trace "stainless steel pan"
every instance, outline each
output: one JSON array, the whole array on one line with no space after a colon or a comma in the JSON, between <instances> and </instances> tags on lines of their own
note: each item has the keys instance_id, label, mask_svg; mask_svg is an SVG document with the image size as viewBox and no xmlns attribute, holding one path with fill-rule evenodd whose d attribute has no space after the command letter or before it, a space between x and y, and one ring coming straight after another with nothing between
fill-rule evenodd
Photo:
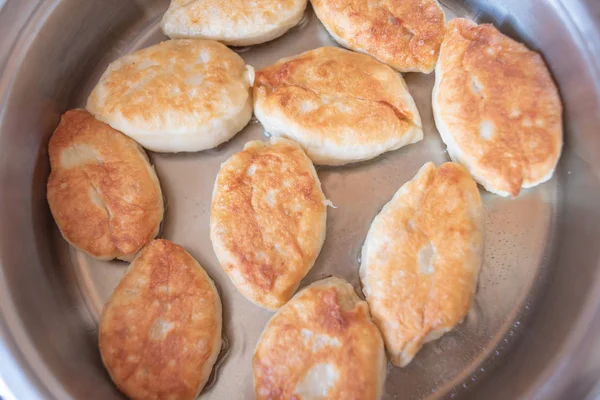
<instances>
[{"instance_id":1,"label":"stainless steel pan","mask_svg":"<svg viewBox=\"0 0 600 400\"><path fill-rule=\"evenodd\" d=\"M600 3L596 0L524 0L472 1L444 0L447 16L460 15L495 24L504 32L542 52L560 88L565 107L566 146L554 179L511 200L484 193L487 232L485 261L473 310L457 330L426 346L407 369L389 368L384 398L582 399L591 396L600 373L600 28ZM65 109L83 105L87 95L108 63L120 55L164 39L156 25L167 4L167 0L8 0L0 12L0 370L6 385L17 399L121 399L102 367L96 344L99 311L126 267L122 262L96 262L70 249L57 232L45 201L45 185L48 173L47 140ZM215 279L223 300L226 343L210 384L203 392L204 399L244 399L252 397L251 355L258 335L271 314L254 306L237 293L216 261L208 237L208 214L211 190L219 164L247 141L264 135L259 124L254 122L230 142L211 151L181 155L152 155L168 201L162 235L187 247ZM302 285L330 274L346 277L358 288L358 253L370 222L387 200L426 161L442 162L448 159L432 121L430 101L433 76L410 74L405 76L424 120L425 140L366 163L340 168L319 168L324 190L338 208L330 210L326 243L316 265ZM237 50L257 70L282 57L333 42L309 8L301 24L283 37L265 45Z\"/></svg>"}]
</instances>

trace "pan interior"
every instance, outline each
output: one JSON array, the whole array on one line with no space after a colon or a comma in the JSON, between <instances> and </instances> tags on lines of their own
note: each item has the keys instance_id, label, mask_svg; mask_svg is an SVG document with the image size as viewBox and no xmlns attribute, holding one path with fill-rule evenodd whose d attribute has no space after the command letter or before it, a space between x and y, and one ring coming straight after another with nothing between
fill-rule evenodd
<instances>
[{"instance_id":1,"label":"pan interior","mask_svg":"<svg viewBox=\"0 0 600 400\"><path fill-rule=\"evenodd\" d=\"M557 178L535 189L525 190L517 199L504 199L481 190L486 213L485 258L473 307L458 328L425 347L408 367L403 369L389 367L384 398L420 399L447 394L451 396L477 382L519 333L536 291L535 283L544 272L552 238L552 222L557 202ZM216 260L209 237L209 218L212 188L221 163L251 140L265 140L264 129L255 120L229 142L216 149L193 154L151 154L161 181L167 204L162 236L184 246L197 258L217 284L224 303L224 329L228 347L221 356L217 375L203 393L209 399L240 398L239 393L252 393L251 356L259 335L272 313L258 308L239 295ZM404 76L423 119L425 137L423 141L384 155L374 160L344 167L319 167L318 171L325 193L337 208L329 208L326 242L314 267L302 283L301 287L326 276L335 275L348 279L360 294L358 271L360 250L371 221L402 184L411 178L426 161L438 164L450 160L432 120L431 99L434 75L410 73ZM82 296L90 337L90 346L95 346L95 332L102 307L125 270L126 263L98 261L65 246L60 246L61 265L71 268ZM281 58L322 46L336 46L309 6L300 24L282 37L265 45L234 49L258 71ZM73 106L84 106L86 97L109 60L121 55L166 40L159 28L160 13L149 18L137 36L122 38L121 47L112 49L108 57L93 70ZM457 2L447 1L444 5L447 18L475 15ZM239 382L234 386L227 384L233 376Z\"/></svg>"},{"instance_id":2,"label":"pan interior","mask_svg":"<svg viewBox=\"0 0 600 400\"><path fill-rule=\"evenodd\" d=\"M592 309L599 309L597 262L600 254L600 196L597 128L600 88L572 24L566 20L560 1L499 0L495 3L475 0L442 0L447 19L462 15L480 22L494 22L501 31L542 51L560 87L565 107L566 146L553 180L522 192L516 199L507 199L481 191L486 217L485 257L473 306L461 325L438 340L426 345L407 368L388 367L384 399L484 398L489 399L532 398L556 370L557 363L585 339L583 327L591 331ZM0 336L5 334L23 372L46 398L122 399L103 367L97 347L97 330L101 309L127 267L126 262L98 262L68 247L53 222L44 196L48 172L47 141L64 110L85 105L86 98L109 63L124 54L166 40L158 25L169 2L165 0L110 0L82 2L78 0L9 0L6 7L31 3L35 11L3 72L11 79L0 81L4 109L0 115L0 148L7 149L0 158L0 312ZM256 307L237 292L218 263L209 240L209 217L213 184L221 163L251 140L266 140L262 127L255 119L229 142L212 150L189 154L149 154L160 178L166 207L161 236L185 247L213 277L222 299L225 343L212 377L202 394L204 399L244 399L253 397L251 360L256 340L272 313ZM337 208L329 208L326 241L317 262L300 286L331 275L344 277L361 293L358 273L360 250L371 221L401 185L411 178L425 162L441 163L450 160L433 122L431 103L434 76L412 73L404 76L422 117L425 140L366 162L343 167L317 168L325 194ZM263 45L234 49L256 70L266 67L281 58L326 45L337 46L308 6L301 23L282 37ZM582 398L547 389L542 398ZM575 390L588 384L577 380ZM572 378L563 370L564 381Z\"/></svg>"}]
</instances>

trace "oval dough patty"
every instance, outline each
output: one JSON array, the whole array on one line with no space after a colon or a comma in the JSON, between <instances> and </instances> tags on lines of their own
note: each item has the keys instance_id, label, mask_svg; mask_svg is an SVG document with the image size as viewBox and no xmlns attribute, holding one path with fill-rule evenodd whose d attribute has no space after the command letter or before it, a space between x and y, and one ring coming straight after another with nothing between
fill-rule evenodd
<instances>
[{"instance_id":1,"label":"oval dough patty","mask_svg":"<svg viewBox=\"0 0 600 400\"><path fill-rule=\"evenodd\" d=\"M326 217L326 199L322 191L319 179L310 160L295 142L273 137L269 143L254 141L247 143L243 151L235 154L222 165L215 183L211 212L211 225L210 234L215 252L221 264L238 290L249 299L260 306L270 309L278 308L290 299L302 279L312 267L321 249L325 237Z\"/></svg>"},{"instance_id":2,"label":"oval dough patty","mask_svg":"<svg viewBox=\"0 0 600 400\"><path fill-rule=\"evenodd\" d=\"M437 168L431 163L426 163L413 179L402 186L374 220L370 228L362 250L362 263L359 271L364 293L369 305L375 322L381 330L392 362L399 366L406 366L425 343L439 338L462 320L471 306L482 261L484 220L480 196L475 183L464 167L455 163L446 163Z\"/></svg>"},{"instance_id":3,"label":"oval dough patty","mask_svg":"<svg viewBox=\"0 0 600 400\"><path fill-rule=\"evenodd\" d=\"M175 0L171 0L170 5L162 20L161 26L164 34L172 38L190 38L213 39L232 46L244 46L257 44L269 41L282 35L291 28L298 24L302 17L307 4L307 0Z\"/></svg>"},{"instance_id":4,"label":"oval dough patty","mask_svg":"<svg viewBox=\"0 0 600 400\"><path fill-rule=\"evenodd\" d=\"M256 116L270 134L297 140L316 164L339 165L373 158L381 154L421 140L423 136L419 114L414 102L401 75L369 56L333 47L322 47L288 58L283 59L257 73L254 89L254 106Z\"/></svg>"},{"instance_id":5,"label":"oval dough patty","mask_svg":"<svg viewBox=\"0 0 600 400\"><path fill-rule=\"evenodd\" d=\"M313 283L295 296L271 318L260 337L253 356L254 386L257 399L306 400L320 399L337 400L374 400L380 397L386 372L386 359L382 340L378 329L371 320L367 304L358 297L349 283L334 277Z\"/></svg>"},{"instance_id":6,"label":"oval dough patty","mask_svg":"<svg viewBox=\"0 0 600 400\"><path fill-rule=\"evenodd\" d=\"M58 126L49 141L49 152L51 171L47 186L47 199L53 216L64 238L73 246L96 258L103 259L130 259L149 241L157 235L163 216L163 200L158 178L143 149L134 141L107 125L97 120L85 110L70 110L63 115Z\"/></svg>"},{"instance_id":7,"label":"oval dough patty","mask_svg":"<svg viewBox=\"0 0 600 400\"><path fill-rule=\"evenodd\" d=\"M401 72L418 72L431 73L435 67L445 30L445 20L443 12L437 0L311 0L315 13L328 31L338 43L347 48L371 55Z\"/></svg>"},{"instance_id":8,"label":"oval dough patty","mask_svg":"<svg viewBox=\"0 0 600 400\"><path fill-rule=\"evenodd\" d=\"M111 63L88 98L87 109L98 118L136 140L147 149L160 152L190 152L212 148L230 139L248 123L252 115L251 88L255 73L238 55L219 42L207 40L181 40L166 41L124 56Z\"/></svg>"},{"instance_id":9,"label":"oval dough patty","mask_svg":"<svg viewBox=\"0 0 600 400\"><path fill-rule=\"evenodd\" d=\"M150 400L168 399L175 400L191 400L196 398L208 379L221 348L222 311L220 299L213 282L196 260L180 246L166 240L155 240L148 244L132 263L114 291L104 308L100 322L99 345L103 361L117 387L131 399Z\"/></svg>"},{"instance_id":10,"label":"oval dough patty","mask_svg":"<svg viewBox=\"0 0 600 400\"><path fill-rule=\"evenodd\" d=\"M433 94L433 108L436 125L452 159L465 165L476 180L489 191L504 196L516 196L522 188L532 187L550 179L558 161L562 148L562 106L557 89L541 56L502 34L492 25L479 25L464 19L456 19L449 22L436 71L436 82Z\"/></svg>"}]
</instances>

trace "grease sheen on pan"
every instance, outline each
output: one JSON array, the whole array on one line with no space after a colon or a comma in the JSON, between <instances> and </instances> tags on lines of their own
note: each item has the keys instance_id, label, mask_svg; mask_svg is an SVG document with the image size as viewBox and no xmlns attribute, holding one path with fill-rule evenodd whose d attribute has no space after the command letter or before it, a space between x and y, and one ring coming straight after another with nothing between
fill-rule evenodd
<instances>
[{"instance_id":1,"label":"grease sheen on pan","mask_svg":"<svg viewBox=\"0 0 600 400\"><path fill-rule=\"evenodd\" d=\"M312 267L321 249L325 236L327 201L321 189L320 181L310 160L295 142L279 138L271 138L270 142L252 141L246 144L243 151L235 154L222 165L215 183L211 210L210 235L215 252L222 266L240 292L256 304L269 309L277 309L290 299L302 279Z\"/></svg>"},{"instance_id":2,"label":"grease sheen on pan","mask_svg":"<svg viewBox=\"0 0 600 400\"><path fill-rule=\"evenodd\" d=\"M150 400L168 399L173 400L191 400L196 398L208 379L221 348L222 312L220 299L213 282L196 260L180 246L166 240L154 240L145 247L131 264L115 289L103 310L99 330L99 345L102 359L116 386L131 399Z\"/></svg>"},{"instance_id":3,"label":"grease sheen on pan","mask_svg":"<svg viewBox=\"0 0 600 400\"><path fill-rule=\"evenodd\" d=\"M277 38L300 22L307 4L307 0L172 0L162 20L161 26L164 33L171 38L192 38L213 39L232 46L242 46L258 44Z\"/></svg>"},{"instance_id":4,"label":"grease sheen on pan","mask_svg":"<svg viewBox=\"0 0 600 400\"><path fill-rule=\"evenodd\" d=\"M136 140L147 149L160 152L190 152L212 148L230 139L248 123L252 114L251 87L255 73L237 54L218 42L207 40L181 40L166 41L124 56L111 63L88 98L87 109L98 118Z\"/></svg>"},{"instance_id":5,"label":"grease sheen on pan","mask_svg":"<svg viewBox=\"0 0 600 400\"><path fill-rule=\"evenodd\" d=\"M380 398L386 373L386 358L382 338L377 328L371 319L367 303L359 298L350 284L339 278L332 277L314 283L298 293L270 319L260 337L253 356L254 387L257 399L315 400L319 399L340 400L374 400Z\"/></svg>"},{"instance_id":6,"label":"grease sheen on pan","mask_svg":"<svg viewBox=\"0 0 600 400\"><path fill-rule=\"evenodd\" d=\"M402 72L420 72L429 73L434 70L445 30L445 20L443 12L437 0L311 0L316 15L337 42L350 49L368 54Z\"/></svg>"},{"instance_id":7,"label":"grease sheen on pan","mask_svg":"<svg viewBox=\"0 0 600 400\"><path fill-rule=\"evenodd\" d=\"M96 258L103 259L131 259L143 246L157 235L163 216L163 200L158 178L143 149L134 141L107 125L97 120L85 110L78 109L68 111L62 115L60 122L49 141L49 154L51 170L47 185L47 199L53 216L64 238L73 246Z\"/></svg>"},{"instance_id":8,"label":"grease sheen on pan","mask_svg":"<svg viewBox=\"0 0 600 400\"><path fill-rule=\"evenodd\" d=\"M492 25L479 25L464 19L456 19L449 22L436 71L436 82L433 94L433 108L436 125L453 160L464 164L476 180L489 191L504 196L516 196L522 188L532 187L550 179L558 161L562 148L562 105L557 89L541 56L502 34Z\"/></svg>"},{"instance_id":9,"label":"grease sheen on pan","mask_svg":"<svg viewBox=\"0 0 600 400\"><path fill-rule=\"evenodd\" d=\"M371 159L381 154L421 140L423 135L419 113L401 75L369 56L333 47L322 47L288 58L283 59L257 73L254 89L254 107L256 116L270 134L297 140L316 164L342 165L347 163Z\"/></svg>"},{"instance_id":10,"label":"grease sheen on pan","mask_svg":"<svg viewBox=\"0 0 600 400\"><path fill-rule=\"evenodd\" d=\"M481 201L476 184L463 166L455 163L446 163L437 168L431 163L426 163L414 178L401 187L374 220L370 228L362 250L362 263L359 271L365 295L375 322L381 330L391 361L398 366L406 366L425 343L437 339L457 325L465 316L471 305L482 260L484 219Z\"/></svg>"}]
</instances>

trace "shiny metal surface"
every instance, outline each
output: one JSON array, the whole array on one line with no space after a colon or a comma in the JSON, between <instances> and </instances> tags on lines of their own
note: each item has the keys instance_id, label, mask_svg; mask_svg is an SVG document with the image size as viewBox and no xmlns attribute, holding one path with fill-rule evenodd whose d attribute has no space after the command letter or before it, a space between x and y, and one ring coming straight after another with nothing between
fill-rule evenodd
<instances>
[{"instance_id":1,"label":"shiny metal surface","mask_svg":"<svg viewBox=\"0 0 600 400\"><path fill-rule=\"evenodd\" d=\"M458 15L496 24L502 31L542 51L560 87L565 107L566 148L554 179L511 200L482 192L486 211L486 255L474 306L463 324L437 342L427 345L407 369L388 368L385 399L481 398L492 399L576 399L590 396L600 374L600 179L600 136L600 3L593 0L507 0L494 2L442 0L448 17ZM102 366L96 344L98 313L127 266L120 262L97 262L69 248L54 225L44 197L48 169L46 143L64 110L81 105L108 63L123 54L165 39L156 25L168 2L163 0L8 0L0 15L0 237L0 374L17 399L121 399ZM228 143L216 149L194 154L152 155L167 200L162 236L185 246L210 273L223 299L225 343L216 372L201 396L208 399L251 399L252 379L250 361L257 337L271 314L251 304L238 294L217 262L209 241L209 211L212 186L220 164L250 140L264 138L262 127L255 121ZM405 78L422 116L426 140L367 162L341 168L318 168L324 191L338 208L329 210L326 243L316 264L301 286L331 274L347 278L358 289L358 255L370 222L395 191L426 161L442 162L448 159L432 120L430 101L434 75L407 74ZM281 38L259 47L235 49L258 70L283 57L333 42L309 8L301 24Z\"/></svg>"}]
</instances>

